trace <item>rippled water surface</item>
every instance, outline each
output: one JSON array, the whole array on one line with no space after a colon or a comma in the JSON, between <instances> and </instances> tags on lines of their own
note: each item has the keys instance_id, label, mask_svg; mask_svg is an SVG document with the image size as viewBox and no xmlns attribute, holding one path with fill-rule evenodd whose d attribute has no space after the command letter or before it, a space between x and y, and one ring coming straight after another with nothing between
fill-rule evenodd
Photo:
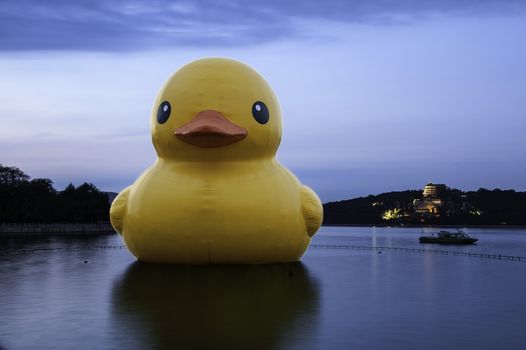
<instances>
[{"instance_id":1,"label":"rippled water surface","mask_svg":"<svg viewBox=\"0 0 526 350\"><path fill-rule=\"evenodd\" d=\"M123 248L119 235L85 238L52 237L38 238L2 238L0 245L0 349L203 349L526 349L526 262L408 251L310 248L300 263L254 266L225 266L189 267L140 264ZM468 246L443 246L418 244L419 228L370 228L324 227L313 240L314 245L343 245L355 247L401 247L526 257L526 230L496 229L468 229L470 234L480 239L479 244Z\"/></svg>"}]
</instances>

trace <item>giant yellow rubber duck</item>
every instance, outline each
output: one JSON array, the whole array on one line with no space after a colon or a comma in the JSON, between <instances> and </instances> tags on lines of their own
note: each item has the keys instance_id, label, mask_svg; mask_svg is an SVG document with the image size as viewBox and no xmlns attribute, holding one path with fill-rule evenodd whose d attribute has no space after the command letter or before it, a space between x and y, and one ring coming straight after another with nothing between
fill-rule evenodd
<instances>
[{"instance_id":1,"label":"giant yellow rubber duck","mask_svg":"<svg viewBox=\"0 0 526 350\"><path fill-rule=\"evenodd\" d=\"M301 184L298 179L275 159L282 132L281 113L277 99L268 83L252 68L234 60L219 58L207 58L192 62L179 69L163 86L155 102L151 118L152 140L159 159L132 184L119 193L110 209L111 224L121 234L128 249L138 260L146 262L189 264L255 263L291 262L299 260L307 248L311 238L321 226L323 212L319 198L311 189Z\"/></svg>"}]
</instances>

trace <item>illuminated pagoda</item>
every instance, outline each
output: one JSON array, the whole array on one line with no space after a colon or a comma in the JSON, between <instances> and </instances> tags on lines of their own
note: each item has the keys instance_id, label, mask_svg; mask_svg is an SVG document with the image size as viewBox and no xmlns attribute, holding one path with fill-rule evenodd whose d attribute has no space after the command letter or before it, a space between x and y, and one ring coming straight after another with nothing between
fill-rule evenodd
<instances>
[{"instance_id":1,"label":"illuminated pagoda","mask_svg":"<svg viewBox=\"0 0 526 350\"><path fill-rule=\"evenodd\" d=\"M447 186L444 184L434 184L430 182L424 186L423 193L423 199L415 199L413 202L413 206L415 213L419 214L423 214L435 216L439 215L440 208L442 208L444 204L444 201L441 195L447 190Z\"/></svg>"}]
</instances>

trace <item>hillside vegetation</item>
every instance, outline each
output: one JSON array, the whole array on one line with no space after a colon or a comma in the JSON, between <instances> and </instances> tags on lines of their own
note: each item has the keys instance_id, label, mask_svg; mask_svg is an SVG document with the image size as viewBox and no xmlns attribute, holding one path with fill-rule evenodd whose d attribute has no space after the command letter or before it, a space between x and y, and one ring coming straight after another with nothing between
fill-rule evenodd
<instances>
[{"instance_id":1,"label":"hillside vegetation","mask_svg":"<svg viewBox=\"0 0 526 350\"><path fill-rule=\"evenodd\" d=\"M512 190L502 190L498 189L490 190L482 188L476 191L464 191L448 188L442 198L444 205L435 213L417 213L413 206L413 200L422 198L422 190L412 190L397 192L391 192L335 202L324 203L324 224L329 225L360 224L432 224L455 225L526 225L526 192L519 192Z\"/></svg>"},{"instance_id":2,"label":"hillside vegetation","mask_svg":"<svg viewBox=\"0 0 526 350\"><path fill-rule=\"evenodd\" d=\"M0 223L65 222L90 222L109 221L109 204L108 195L100 191L92 183L84 183L76 187L71 183L62 191L55 190L52 180L45 178L32 179L17 167L8 167L0 164Z\"/></svg>"}]
</instances>

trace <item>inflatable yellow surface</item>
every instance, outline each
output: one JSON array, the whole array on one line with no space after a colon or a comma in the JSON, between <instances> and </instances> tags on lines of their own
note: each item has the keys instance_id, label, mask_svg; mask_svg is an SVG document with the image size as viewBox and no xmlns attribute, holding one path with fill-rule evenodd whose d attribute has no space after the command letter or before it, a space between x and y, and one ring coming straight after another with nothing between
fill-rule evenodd
<instances>
[{"instance_id":1,"label":"inflatable yellow surface","mask_svg":"<svg viewBox=\"0 0 526 350\"><path fill-rule=\"evenodd\" d=\"M256 71L244 64L228 59L210 58L195 61L183 66L165 83L155 102L151 118L152 140L159 159L132 184L119 193L111 206L110 215L112 225L121 235L130 252L140 261L166 263L192 264L289 262L299 260L322 221L322 207L318 197L274 158L281 139L282 125L279 104L270 86Z\"/></svg>"}]
</instances>

